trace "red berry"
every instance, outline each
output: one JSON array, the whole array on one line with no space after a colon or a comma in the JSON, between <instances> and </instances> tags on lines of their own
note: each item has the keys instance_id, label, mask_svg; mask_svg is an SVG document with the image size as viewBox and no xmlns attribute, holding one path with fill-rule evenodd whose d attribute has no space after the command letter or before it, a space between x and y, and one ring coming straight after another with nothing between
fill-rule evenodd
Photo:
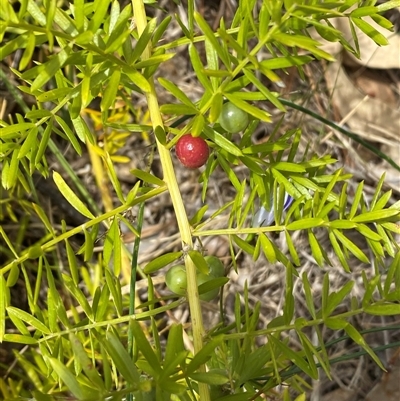
<instances>
[{"instance_id":1,"label":"red berry","mask_svg":"<svg viewBox=\"0 0 400 401\"><path fill-rule=\"evenodd\" d=\"M207 144L205 140L200 137L193 137L190 133L181 137L178 141L176 145L176 154L181 163L187 168L194 169L202 166L206 163L209 156L209 149Z\"/></svg>"}]
</instances>

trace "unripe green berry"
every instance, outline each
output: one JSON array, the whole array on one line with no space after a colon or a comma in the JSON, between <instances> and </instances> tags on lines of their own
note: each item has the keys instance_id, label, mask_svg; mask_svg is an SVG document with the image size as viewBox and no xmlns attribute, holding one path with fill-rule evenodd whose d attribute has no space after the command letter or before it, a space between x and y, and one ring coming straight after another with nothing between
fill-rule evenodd
<instances>
[{"instance_id":1,"label":"unripe green berry","mask_svg":"<svg viewBox=\"0 0 400 401\"><path fill-rule=\"evenodd\" d=\"M185 266L181 265L176 265L169 269L165 277L165 281L168 288L174 293L178 295L185 295L187 290L187 276Z\"/></svg>"},{"instance_id":2,"label":"unripe green berry","mask_svg":"<svg viewBox=\"0 0 400 401\"><path fill-rule=\"evenodd\" d=\"M249 120L248 114L244 111L232 103L228 102L223 105L221 113L219 119L220 124L223 129L230 133L237 133L242 131L248 126Z\"/></svg>"},{"instance_id":3,"label":"unripe green berry","mask_svg":"<svg viewBox=\"0 0 400 401\"><path fill-rule=\"evenodd\" d=\"M219 292L219 288L214 288L213 290L203 293L199 295L200 299L204 301L210 301L217 297L217 296ZM200 285L209 281L213 279L214 277L201 273L197 273L197 285L200 286Z\"/></svg>"}]
</instances>

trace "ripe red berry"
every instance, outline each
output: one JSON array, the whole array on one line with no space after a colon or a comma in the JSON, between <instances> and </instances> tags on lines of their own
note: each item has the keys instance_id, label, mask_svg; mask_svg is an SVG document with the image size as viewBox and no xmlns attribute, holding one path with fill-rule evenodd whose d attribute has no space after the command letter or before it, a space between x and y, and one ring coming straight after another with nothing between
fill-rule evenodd
<instances>
[{"instance_id":1,"label":"ripe red berry","mask_svg":"<svg viewBox=\"0 0 400 401\"><path fill-rule=\"evenodd\" d=\"M176 145L176 154L181 163L187 168L194 169L202 166L206 163L209 156L209 148L205 140L200 137L194 137L190 134L186 134L179 139Z\"/></svg>"}]
</instances>

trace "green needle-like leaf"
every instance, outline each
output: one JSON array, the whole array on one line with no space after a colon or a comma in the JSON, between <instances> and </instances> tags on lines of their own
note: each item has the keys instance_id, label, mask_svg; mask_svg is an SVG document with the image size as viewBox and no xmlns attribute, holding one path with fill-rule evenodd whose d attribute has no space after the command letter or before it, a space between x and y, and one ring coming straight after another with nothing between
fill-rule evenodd
<instances>
[{"instance_id":1,"label":"green needle-like leaf","mask_svg":"<svg viewBox=\"0 0 400 401\"><path fill-rule=\"evenodd\" d=\"M79 212L90 219L94 219L95 217L93 215L71 189L67 184L62 177L58 172L54 171L53 174L53 178L55 183L62 194L67 201Z\"/></svg>"},{"instance_id":2,"label":"green needle-like leaf","mask_svg":"<svg viewBox=\"0 0 400 401\"><path fill-rule=\"evenodd\" d=\"M43 323L33 316L31 315L27 312L15 307L10 306L6 308L8 314L13 315L30 325L44 334L49 334L51 333L48 327Z\"/></svg>"}]
</instances>

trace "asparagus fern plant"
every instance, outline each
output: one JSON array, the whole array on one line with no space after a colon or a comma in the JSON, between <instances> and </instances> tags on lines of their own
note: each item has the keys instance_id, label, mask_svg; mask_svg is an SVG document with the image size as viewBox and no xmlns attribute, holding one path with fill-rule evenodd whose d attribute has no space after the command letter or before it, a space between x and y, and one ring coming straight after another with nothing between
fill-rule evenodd
<instances>
[{"instance_id":1,"label":"asparagus fern plant","mask_svg":"<svg viewBox=\"0 0 400 401\"><path fill-rule=\"evenodd\" d=\"M299 392L304 400L305 376L316 380L321 370L330 376L329 343L324 342L322 328L344 333L383 369L380 359L349 319L357 314L390 315L400 314L400 252L394 236L399 233L400 203L390 204L391 192L384 192L384 176L378 184L371 200L367 201L361 182L354 193L348 192L351 176L330 156L300 154L301 127L282 133L277 128L266 142L256 145L253 134L259 125L273 121L263 104L283 112L297 106L270 90L267 83L280 80L278 72L295 66L302 76L303 66L315 60L334 61L334 57L320 48L320 41L310 37L309 29L313 27L324 40L340 42L346 50L359 55L354 26L359 28L381 47L387 40L364 19L369 16L386 29L392 25L381 13L400 4L396 0L377 5L375 0L301 1L240 0L231 23L222 20L214 31L192 1L180 5L188 20L161 11L161 18L149 18L148 13L157 1L65 0L1 0L0 29L0 57L10 70L1 69L1 78L21 111L0 119L1 219L18 222L16 208L24 210L29 219L21 224L16 235L0 225L2 260L0 270L0 343L16 346L15 365L0 382L0 392L4 399L31 397L43 401L71 394L78 400L122 399L139 400L259 400L283 382ZM266 326L259 321L260 302L250 307L247 286L242 294L236 294L234 324L225 324L223 297L220 323L206 332L199 295L224 286L228 279L222 276L198 287L198 272L208 273L204 252L193 244L209 236L228 237L234 269L237 252L249 254L255 261L263 255L271 264L280 263L287 273L282 312ZM313 296L313 288L306 273L299 277L301 258L292 234L302 230L308 239L311 255L321 268L332 263L317 234L324 230L345 273L351 270L349 259L356 258L373 272L362 276L365 291L362 299L351 299L351 310L343 311L338 308L350 295L354 283L351 277L339 291L330 291L330 274L325 274L320 305ZM162 165L162 176L155 176L148 168L131 171L139 181L126 193L117 176L118 157L111 147L100 146L100 140L88 122L89 104L100 99L97 120L106 131L132 135L147 135ZM137 262L145 204L164 193L171 198L181 241L181 250L161 255L142 267ZM188 217L172 162L174 145L184 134L203 137L212 152L199 176L203 206L194 216ZM73 227L54 221L35 195L34 172L53 180L59 192L85 221ZM194 102L177 83L163 77L163 64L180 51L185 51L203 93ZM100 205L92 196L55 143L61 138L78 154L89 153L101 196ZM180 261L184 262L187 280L185 296L160 297L156 291L160 269ZM222 169L237 195L211 215L207 213L209 181L217 168ZM129 101L133 92L147 99L149 122L112 119L116 100L124 100L129 115L136 111ZM176 324L169 327L166 342L157 323L158 317L187 303L190 309L191 328ZM220 118L227 101L249 119L239 139L223 127ZM309 314L306 318L297 315L294 294L294 279L299 279ZM41 238L26 247L23 239L32 216L41 222ZM353 31L354 47L330 23L332 18L346 18ZM120 222L125 222L137 238L131 255L121 240ZM22 283L28 302L26 310L17 306L11 295L15 286ZM272 233L284 233L289 248L286 254L276 245ZM367 242L368 255L347 234L354 230ZM100 185L104 173L119 204L114 203ZM135 296L138 285L147 287L147 302L139 305ZM171 23L180 28L179 38L168 41L164 39ZM226 228L210 228L221 213L229 216ZM136 205L139 211L136 222L129 222L125 214ZM77 234L84 235L84 243L78 251L71 244ZM167 92L174 102L160 104L159 89ZM247 170L247 178L241 181L234 170L240 164ZM293 332L302 348L295 348L287 340L287 334ZM318 336L317 346L309 337L311 327ZM49 158L57 160L58 171L51 170ZM99 238L104 245L101 252L93 252ZM261 209L254 209L254 200L259 200ZM290 400L289 391L284 391L284 400ZM128 294L121 289L129 284Z\"/></svg>"}]
</instances>

